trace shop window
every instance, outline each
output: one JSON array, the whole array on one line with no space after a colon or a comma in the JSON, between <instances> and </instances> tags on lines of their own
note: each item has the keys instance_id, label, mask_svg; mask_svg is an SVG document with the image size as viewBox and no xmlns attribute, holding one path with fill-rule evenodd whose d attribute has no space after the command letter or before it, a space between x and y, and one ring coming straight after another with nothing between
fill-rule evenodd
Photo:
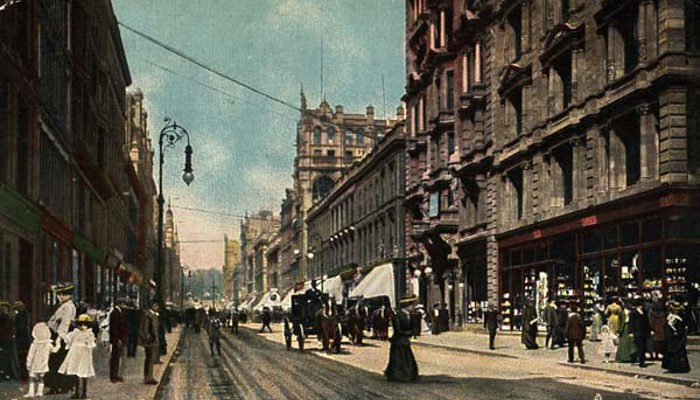
<instances>
[{"instance_id":1,"label":"shop window","mask_svg":"<svg viewBox=\"0 0 700 400\"><path fill-rule=\"evenodd\" d=\"M515 249L517 250L513 250L510 252L511 258L511 266L518 266L522 264L522 260L521 256L522 254L520 249Z\"/></svg>"},{"instance_id":2,"label":"shop window","mask_svg":"<svg viewBox=\"0 0 700 400\"><path fill-rule=\"evenodd\" d=\"M696 238L700 239L700 229L697 228L700 226L700 212L696 211L688 211L681 214L672 216L666 219L664 223L665 229L665 234L666 238Z\"/></svg>"},{"instance_id":3,"label":"shop window","mask_svg":"<svg viewBox=\"0 0 700 400\"><path fill-rule=\"evenodd\" d=\"M548 250L547 246L543 245L537 247L536 252L537 261L541 261L546 260L549 258L548 254Z\"/></svg>"},{"instance_id":4,"label":"shop window","mask_svg":"<svg viewBox=\"0 0 700 400\"><path fill-rule=\"evenodd\" d=\"M667 291L669 300L676 300L682 302L693 300L697 301L698 293L698 288L700 284L700 253L697 249L697 244L685 244L687 245L670 246L666 248L664 260L664 285Z\"/></svg>"},{"instance_id":5,"label":"shop window","mask_svg":"<svg viewBox=\"0 0 700 400\"><path fill-rule=\"evenodd\" d=\"M685 17L686 51L700 51L700 1L696 0L685 0Z\"/></svg>"},{"instance_id":6,"label":"shop window","mask_svg":"<svg viewBox=\"0 0 700 400\"><path fill-rule=\"evenodd\" d=\"M626 223L621 226L621 231L620 237L621 241L620 245L623 246L635 245L638 244L639 237L638 226L638 222L633 222L631 223Z\"/></svg>"},{"instance_id":7,"label":"shop window","mask_svg":"<svg viewBox=\"0 0 700 400\"><path fill-rule=\"evenodd\" d=\"M641 262L642 284L642 290L650 295L654 291L661 291L663 286L662 282L663 274L663 263L661 259L661 248L652 248L650 249L645 249L641 251Z\"/></svg>"},{"instance_id":8,"label":"shop window","mask_svg":"<svg viewBox=\"0 0 700 400\"><path fill-rule=\"evenodd\" d=\"M582 283L581 288L583 300L583 313L585 320L590 321L593 315L595 304L602 299L603 294L602 281L603 272L602 271L601 259L597 257L582 260Z\"/></svg>"},{"instance_id":9,"label":"shop window","mask_svg":"<svg viewBox=\"0 0 700 400\"><path fill-rule=\"evenodd\" d=\"M500 254L501 259L501 263L503 267L509 267L513 264L511 264L510 251L506 250L507 251L502 251Z\"/></svg>"},{"instance_id":10,"label":"shop window","mask_svg":"<svg viewBox=\"0 0 700 400\"><path fill-rule=\"evenodd\" d=\"M583 253L593 253L597 252L601 250L601 244L602 240L600 232L597 230L593 230L587 232L583 234L583 240L582 247Z\"/></svg>"},{"instance_id":11,"label":"shop window","mask_svg":"<svg viewBox=\"0 0 700 400\"><path fill-rule=\"evenodd\" d=\"M531 247L527 247L522 250L522 263L525 264L529 264L534 262L535 261L534 254L534 249Z\"/></svg>"},{"instance_id":12,"label":"shop window","mask_svg":"<svg viewBox=\"0 0 700 400\"><path fill-rule=\"evenodd\" d=\"M700 94L696 91L689 91L687 95L687 104L686 108L687 114L687 149L688 171L691 175L700 179ZM696 25L700 27L700 11L698 11ZM700 32L697 32L696 41L700 41ZM700 50L700 43L697 49ZM700 8L700 5L695 6Z\"/></svg>"},{"instance_id":13,"label":"shop window","mask_svg":"<svg viewBox=\"0 0 700 400\"><path fill-rule=\"evenodd\" d=\"M620 256L620 281L621 295L624 297L631 297L638 292L638 281L640 272L639 269L640 265L639 254L636 250L622 253Z\"/></svg>"},{"instance_id":14,"label":"shop window","mask_svg":"<svg viewBox=\"0 0 700 400\"><path fill-rule=\"evenodd\" d=\"M654 218L642 221L642 243L645 243L660 240L662 236L662 224L660 218Z\"/></svg>"}]
</instances>

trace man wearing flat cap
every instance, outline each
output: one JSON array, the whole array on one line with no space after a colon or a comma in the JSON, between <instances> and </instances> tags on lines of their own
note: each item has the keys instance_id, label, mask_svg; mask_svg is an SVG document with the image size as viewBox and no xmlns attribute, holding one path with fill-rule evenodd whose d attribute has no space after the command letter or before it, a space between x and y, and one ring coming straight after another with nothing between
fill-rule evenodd
<instances>
[{"instance_id":1,"label":"man wearing flat cap","mask_svg":"<svg viewBox=\"0 0 700 400\"><path fill-rule=\"evenodd\" d=\"M410 338L413 333L410 314L417 299L416 295L415 296L405 297L399 302L400 309L394 316L392 320L393 334L391 339L389 363L384 373L388 381L395 381L406 382L418 380L418 369L416 361L410 345Z\"/></svg>"},{"instance_id":2,"label":"man wearing flat cap","mask_svg":"<svg viewBox=\"0 0 700 400\"><path fill-rule=\"evenodd\" d=\"M51 354L49 360L49 370L46 374L44 381L46 386L49 390L49 394L54 394L67 393L74 388L76 377L71 375L70 376L59 374L58 370L67 355L68 350L66 347L68 340L68 334L71 328L71 323L76 317L76 307L72 299L74 287L73 283L69 282L62 282L53 286L52 290L60 302L59 306L47 323L52 333L52 339L61 344L58 352Z\"/></svg>"}]
</instances>

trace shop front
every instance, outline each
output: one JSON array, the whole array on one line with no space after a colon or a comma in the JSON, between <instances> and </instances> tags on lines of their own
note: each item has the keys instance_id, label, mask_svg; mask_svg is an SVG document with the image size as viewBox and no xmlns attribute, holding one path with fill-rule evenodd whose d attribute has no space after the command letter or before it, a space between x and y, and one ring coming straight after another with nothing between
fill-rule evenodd
<instances>
[{"instance_id":1,"label":"shop front","mask_svg":"<svg viewBox=\"0 0 700 400\"><path fill-rule=\"evenodd\" d=\"M525 299L534 301L540 313L549 300L575 302L582 307L586 320L590 322L595 304L616 297L626 300L637 294L649 299L655 293L663 296L663 300L676 300L684 304L697 315L698 290L700 281L700 210L667 210L615 220L606 221L605 215L589 216L554 227L532 231L500 240L500 295L504 324L512 329L520 329L519 314Z\"/></svg>"}]
</instances>

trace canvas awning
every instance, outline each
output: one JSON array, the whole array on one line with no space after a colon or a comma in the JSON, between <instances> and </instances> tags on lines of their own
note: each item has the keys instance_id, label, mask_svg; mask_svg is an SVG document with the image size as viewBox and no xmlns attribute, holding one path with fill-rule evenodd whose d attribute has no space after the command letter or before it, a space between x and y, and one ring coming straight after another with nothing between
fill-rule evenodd
<instances>
[{"instance_id":1,"label":"canvas awning","mask_svg":"<svg viewBox=\"0 0 700 400\"><path fill-rule=\"evenodd\" d=\"M294 287L287 291L282 300L280 304L283 310L287 311L291 310L292 302L292 295L300 294L311 288L311 281L307 281L300 285L300 290L295 290Z\"/></svg>"},{"instance_id":2,"label":"canvas awning","mask_svg":"<svg viewBox=\"0 0 700 400\"><path fill-rule=\"evenodd\" d=\"M253 308L254 311L262 311L265 306L271 308L275 306L281 306L281 296L278 289L271 289L270 291L264 294L258 302Z\"/></svg>"},{"instance_id":3,"label":"canvas awning","mask_svg":"<svg viewBox=\"0 0 700 400\"><path fill-rule=\"evenodd\" d=\"M393 269L393 263L385 263L375 267L362 279L350 293L349 297L361 296L367 298L381 296L388 296L390 300L392 308L396 307L395 300L395 295Z\"/></svg>"},{"instance_id":4,"label":"canvas awning","mask_svg":"<svg viewBox=\"0 0 700 400\"><path fill-rule=\"evenodd\" d=\"M336 303L338 304L342 303L343 282L340 276L336 275L323 281L323 292L329 294L329 297L333 297Z\"/></svg>"}]
</instances>

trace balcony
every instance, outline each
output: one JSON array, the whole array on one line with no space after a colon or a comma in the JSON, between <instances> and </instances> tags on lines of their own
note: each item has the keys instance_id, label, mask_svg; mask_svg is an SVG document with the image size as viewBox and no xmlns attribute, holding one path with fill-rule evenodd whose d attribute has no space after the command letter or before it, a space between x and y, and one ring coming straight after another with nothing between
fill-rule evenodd
<instances>
[{"instance_id":1,"label":"balcony","mask_svg":"<svg viewBox=\"0 0 700 400\"><path fill-rule=\"evenodd\" d=\"M316 156L312 156L312 163L316 165L333 165L337 164L341 162L341 157L333 156L320 156L314 155Z\"/></svg>"}]
</instances>

